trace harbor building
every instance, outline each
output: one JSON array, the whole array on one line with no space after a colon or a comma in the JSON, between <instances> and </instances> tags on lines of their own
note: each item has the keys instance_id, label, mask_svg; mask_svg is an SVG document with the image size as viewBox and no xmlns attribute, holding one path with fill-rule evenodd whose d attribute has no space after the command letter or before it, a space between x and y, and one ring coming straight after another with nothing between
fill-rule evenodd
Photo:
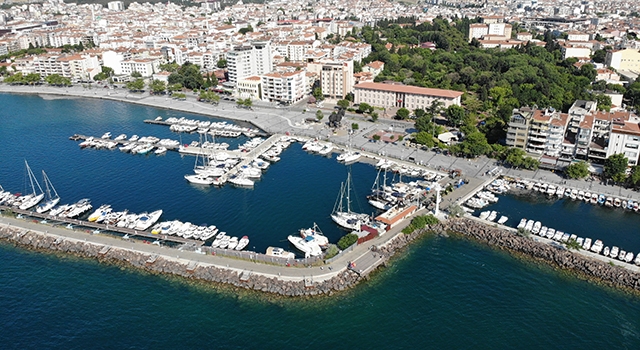
<instances>
[{"instance_id":1,"label":"harbor building","mask_svg":"<svg viewBox=\"0 0 640 350\"><path fill-rule=\"evenodd\" d=\"M306 70L293 70L289 71L276 71L262 75L261 80L262 90L262 99L266 101L287 104L292 104L299 101L305 97L307 91L306 74Z\"/></svg>"},{"instance_id":2,"label":"harbor building","mask_svg":"<svg viewBox=\"0 0 640 350\"><path fill-rule=\"evenodd\" d=\"M461 100L462 92L451 90L427 88L397 84L375 83L361 83L354 86L354 98L356 104L362 103L366 103L376 107L391 108L406 108L411 110L428 108L433 102L438 101L443 103L444 109L452 105L461 105Z\"/></svg>"},{"instance_id":3,"label":"harbor building","mask_svg":"<svg viewBox=\"0 0 640 350\"><path fill-rule=\"evenodd\" d=\"M241 79L254 75L262 75L272 71L273 67L273 60L271 50L271 46L269 41L256 41L247 46L237 46L234 50L227 53L228 74L230 83L235 84Z\"/></svg>"}]
</instances>

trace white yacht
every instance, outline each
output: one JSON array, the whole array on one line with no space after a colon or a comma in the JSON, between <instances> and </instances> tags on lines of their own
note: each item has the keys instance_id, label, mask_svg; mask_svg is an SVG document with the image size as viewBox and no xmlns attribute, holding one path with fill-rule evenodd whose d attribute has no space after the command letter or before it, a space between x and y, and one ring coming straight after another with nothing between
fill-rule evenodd
<instances>
[{"instance_id":1,"label":"white yacht","mask_svg":"<svg viewBox=\"0 0 640 350\"><path fill-rule=\"evenodd\" d=\"M89 216L87 219L90 222L97 222L97 221L100 217L104 217L107 214L112 211L111 206L107 204L101 206L97 209L91 214Z\"/></svg>"},{"instance_id":2,"label":"white yacht","mask_svg":"<svg viewBox=\"0 0 640 350\"><path fill-rule=\"evenodd\" d=\"M236 250L242 250L246 247L247 247L249 243L249 239L246 235L241 238L240 239L235 249Z\"/></svg>"},{"instance_id":3,"label":"white yacht","mask_svg":"<svg viewBox=\"0 0 640 350\"><path fill-rule=\"evenodd\" d=\"M184 175L184 178L189 182L193 184L202 185L212 185L214 181L211 177L206 176L198 174L194 174L192 175Z\"/></svg>"},{"instance_id":4,"label":"white yacht","mask_svg":"<svg viewBox=\"0 0 640 350\"><path fill-rule=\"evenodd\" d=\"M229 241L227 248L231 250L235 250L238 245L239 241L240 240L236 237L234 236L230 238Z\"/></svg>"},{"instance_id":5,"label":"white yacht","mask_svg":"<svg viewBox=\"0 0 640 350\"><path fill-rule=\"evenodd\" d=\"M613 246L611 249L609 256L610 257L614 259L618 257L619 252L619 248L617 246Z\"/></svg>"},{"instance_id":6,"label":"white yacht","mask_svg":"<svg viewBox=\"0 0 640 350\"><path fill-rule=\"evenodd\" d=\"M542 226L541 222L540 221L536 221L533 226L531 231L533 234L537 234L539 233Z\"/></svg>"},{"instance_id":7,"label":"white yacht","mask_svg":"<svg viewBox=\"0 0 640 350\"><path fill-rule=\"evenodd\" d=\"M633 261L634 254L631 252L627 252L627 253L624 260L625 262L630 263Z\"/></svg>"},{"instance_id":8,"label":"white yacht","mask_svg":"<svg viewBox=\"0 0 640 350\"><path fill-rule=\"evenodd\" d=\"M58 194L53 185L44 171L42 171L45 187L45 199L42 203L37 206L36 211L39 213L43 213L48 211L54 207L59 203L60 199Z\"/></svg>"},{"instance_id":9,"label":"white yacht","mask_svg":"<svg viewBox=\"0 0 640 350\"><path fill-rule=\"evenodd\" d=\"M295 246L299 250L305 254L305 257L319 256L323 253L320 247L317 243L315 243L313 237L304 238L297 236L290 235L288 238L289 242Z\"/></svg>"},{"instance_id":10,"label":"white yacht","mask_svg":"<svg viewBox=\"0 0 640 350\"><path fill-rule=\"evenodd\" d=\"M314 242L320 246L321 248L325 248L329 245L329 241L327 237L323 235L318 226L314 223L313 227L312 228L302 229L299 230L300 234L301 237L306 239L308 237L312 237Z\"/></svg>"},{"instance_id":11,"label":"white yacht","mask_svg":"<svg viewBox=\"0 0 640 350\"><path fill-rule=\"evenodd\" d=\"M488 218L491 213L491 211L484 211L480 213L479 218L482 220L486 220Z\"/></svg>"},{"instance_id":12,"label":"white yacht","mask_svg":"<svg viewBox=\"0 0 640 350\"><path fill-rule=\"evenodd\" d=\"M241 175L233 175L226 180L234 185L241 187L253 187L254 185L254 181Z\"/></svg>"},{"instance_id":13,"label":"white yacht","mask_svg":"<svg viewBox=\"0 0 640 350\"><path fill-rule=\"evenodd\" d=\"M505 223L508 219L508 217L503 215L503 216L500 217L498 221L498 224L502 224L501 225Z\"/></svg>"},{"instance_id":14,"label":"white yacht","mask_svg":"<svg viewBox=\"0 0 640 350\"><path fill-rule=\"evenodd\" d=\"M494 221L497 217L497 212L495 211L491 211L491 212L488 217L487 220L490 221Z\"/></svg>"},{"instance_id":15,"label":"white yacht","mask_svg":"<svg viewBox=\"0 0 640 350\"><path fill-rule=\"evenodd\" d=\"M539 236L544 237L546 236L548 229L546 226L542 226L539 232L538 233Z\"/></svg>"},{"instance_id":16,"label":"white yacht","mask_svg":"<svg viewBox=\"0 0 640 350\"><path fill-rule=\"evenodd\" d=\"M163 210L157 210L153 212L152 213L140 215L138 218L135 226L134 229L143 231L148 229L149 228L158 221L161 216L163 212Z\"/></svg>"},{"instance_id":17,"label":"white yacht","mask_svg":"<svg viewBox=\"0 0 640 350\"><path fill-rule=\"evenodd\" d=\"M361 231L361 224L366 224L370 221L368 214L360 214L352 212L350 206L351 173L349 171L346 183L342 183L340 192L333 209L331 216L332 220L342 227L350 230Z\"/></svg>"},{"instance_id":18,"label":"white yacht","mask_svg":"<svg viewBox=\"0 0 640 350\"><path fill-rule=\"evenodd\" d=\"M592 239L590 238L585 238L583 245L583 249L588 250L590 250L592 243Z\"/></svg>"},{"instance_id":19,"label":"white yacht","mask_svg":"<svg viewBox=\"0 0 640 350\"><path fill-rule=\"evenodd\" d=\"M590 249L593 252L599 254L603 249L603 242L600 240L596 240Z\"/></svg>"},{"instance_id":20,"label":"white yacht","mask_svg":"<svg viewBox=\"0 0 640 350\"><path fill-rule=\"evenodd\" d=\"M526 218L522 218L520 222L517 226L517 229L521 229L525 228L527 221L527 219Z\"/></svg>"},{"instance_id":21,"label":"white yacht","mask_svg":"<svg viewBox=\"0 0 640 350\"><path fill-rule=\"evenodd\" d=\"M604 247L603 254L606 257L608 257L610 252L610 248L607 246L608 247Z\"/></svg>"},{"instance_id":22,"label":"white yacht","mask_svg":"<svg viewBox=\"0 0 640 350\"><path fill-rule=\"evenodd\" d=\"M22 196L22 200L18 208L22 210L27 210L32 208L42 201L44 199L45 195L40 185L37 181L26 160L25 159L25 164L27 175L28 175L32 191L32 193ZM36 190L35 186L36 184L39 190L39 194Z\"/></svg>"}]
</instances>

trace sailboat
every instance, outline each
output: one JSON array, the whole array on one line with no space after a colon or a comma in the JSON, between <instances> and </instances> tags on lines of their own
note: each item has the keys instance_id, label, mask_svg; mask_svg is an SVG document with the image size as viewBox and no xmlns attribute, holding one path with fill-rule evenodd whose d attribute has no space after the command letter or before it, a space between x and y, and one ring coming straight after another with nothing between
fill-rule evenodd
<instances>
[{"instance_id":1,"label":"sailboat","mask_svg":"<svg viewBox=\"0 0 640 350\"><path fill-rule=\"evenodd\" d=\"M368 203L374 207L380 210L389 210L392 206L390 202L395 199L387 194L380 186L380 174L383 169L379 168L377 176L372 187L372 194L368 196ZM382 188L386 187L386 169L384 169Z\"/></svg>"},{"instance_id":2,"label":"sailboat","mask_svg":"<svg viewBox=\"0 0 640 350\"><path fill-rule=\"evenodd\" d=\"M42 201L45 195L43 192L41 187L30 168L26 160L25 159L25 163L27 174L29 177L30 184L32 189L32 193L23 196L21 204L19 205L19 209L26 210L30 209L37 205L41 201ZM38 194L35 189L34 182L37 186L40 193Z\"/></svg>"},{"instance_id":3,"label":"sailboat","mask_svg":"<svg viewBox=\"0 0 640 350\"><path fill-rule=\"evenodd\" d=\"M342 227L347 229L359 231L361 230L361 225L369 222L369 216L365 214L352 213L350 206L351 171L349 171L346 183L342 183L340 193L337 199L331 216L332 220Z\"/></svg>"},{"instance_id":4,"label":"sailboat","mask_svg":"<svg viewBox=\"0 0 640 350\"><path fill-rule=\"evenodd\" d=\"M37 206L36 211L39 213L43 213L48 211L60 202L60 198L58 194L50 180L46 174L44 170L42 170L42 173L45 186L45 201ZM53 190L53 195L51 194Z\"/></svg>"},{"instance_id":5,"label":"sailboat","mask_svg":"<svg viewBox=\"0 0 640 350\"><path fill-rule=\"evenodd\" d=\"M344 163L348 164L356 161L361 157L361 153L359 152L353 152L351 148L351 131L349 134L349 142L347 151L337 156L337 160Z\"/></svg>"}]
</instances>

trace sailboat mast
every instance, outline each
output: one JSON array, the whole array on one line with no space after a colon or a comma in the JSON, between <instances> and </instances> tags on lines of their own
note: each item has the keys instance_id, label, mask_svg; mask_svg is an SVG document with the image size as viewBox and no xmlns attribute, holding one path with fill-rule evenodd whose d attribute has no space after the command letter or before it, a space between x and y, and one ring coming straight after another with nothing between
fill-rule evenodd
<instances>
[{"instance_id":1,"label":"sailboat mast","mask_svg":"<svg viewBox=\"0 0 640 350\"><path fill-rule=\"evenodd\" d=\"M351 177L351 173L350 170L348 174L347 185L347 192L346 196L347 204L347 212L350 213L351 213L350 204L350 187Z\"/></svg>"},{"instance_id":2,"label":"sailboat mast","mask_svg":"<svg viewBox=\"0 0 640 350\"><path fill-rule=\"evenodd\" d=\"M44 184L45 182L46 193L47 199L51 199L51 192L49 186L49 182L47 178L46 174L43 169L42 171L43 177Z\"/></svg>"}]
</instances>

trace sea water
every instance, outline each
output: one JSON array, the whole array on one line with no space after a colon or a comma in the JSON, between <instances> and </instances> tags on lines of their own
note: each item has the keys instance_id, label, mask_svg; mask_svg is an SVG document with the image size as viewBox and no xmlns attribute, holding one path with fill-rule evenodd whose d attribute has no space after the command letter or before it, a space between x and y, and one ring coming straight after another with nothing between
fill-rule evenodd
<instances>
[{"instance_id":1,"label":"sea water","mask_svg":"<svg viewBox=\"0 0 640 350\"><path fill-rule=\"evenodd\" d=\"M614 347L637 348L640 344L640 298L584 281L550 267L515 258L506 253L462 239L427 236L394 257L390 266L349 291L330 298L290 299L196 283L103 265L91 260L30 252L0 244L0 343L6 348L200 348L205 347L246 349L307 348L593 348ZM118 151L80 150L76 142L66 139L75 133L99 136L108 131L115 135L122 133L177 138L168 128L143 124L142 120L186 114L113 102L81 99L45 100L35 96L0 94L0 184L12 192L23 191L25 157L36 174L45 169L65 203L88 197L95 204L107 203L134 211L165 210L165 218L217 225L234 235L249 234L257 246L275 245L299 228L311 226L316 221L334 242L342 233L328 218L341 184L346 178L347 168L332 159L309 155L294 146L282 154L282 161L270 167L253 190L230 188L203 190L188 185L181 176L192 171L194 159L169 152L165 157L128 155ZM367 210L364 196L376 175L370 165L356 164L352 170L360 210ZM553 220L554 224L574 225L584 214L569 211ZM509 205L527 212L533 204L514 197ZM507 204L509 197L502 197L499 203Z\"/></svg>"}]
</instances>

